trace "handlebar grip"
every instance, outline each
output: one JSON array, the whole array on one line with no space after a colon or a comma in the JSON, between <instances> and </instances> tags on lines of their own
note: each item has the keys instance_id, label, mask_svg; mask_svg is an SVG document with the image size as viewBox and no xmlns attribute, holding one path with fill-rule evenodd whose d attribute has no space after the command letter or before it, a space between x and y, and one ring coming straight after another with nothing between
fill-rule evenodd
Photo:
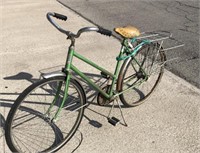
<instances>
[{"instance_id":1,"label":"handlebar grip","mask_svg":"<svg viewBox=\"0 0 200 153\"><path fill-rule=\"evenodd\" d=\"M55 16L58 20L59 19L66 21L67 20L67 16L61 14L55 13L54 12L54 18Z\"/></svg>"},{"instance_id":2,"label":"handlebar grip","mask_svg":"<svg viewBox=\"0 0 200 153\"><path fill-rule=\"evenodd\" d=\"M112 35L112 31L99 27L99 30L97 32L99 33L107 36L111 36Z\"/></svg>"}]
</instances>

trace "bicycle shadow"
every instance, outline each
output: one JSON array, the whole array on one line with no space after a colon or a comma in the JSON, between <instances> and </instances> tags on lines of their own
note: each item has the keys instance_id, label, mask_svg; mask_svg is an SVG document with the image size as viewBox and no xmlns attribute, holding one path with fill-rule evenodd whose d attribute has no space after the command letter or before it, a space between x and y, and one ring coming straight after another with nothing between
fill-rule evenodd
<instances>
[{"instance_id":1,"label":"bicycle shadow","mask_svg":"<svg viewBox=\"0 0 200 153\"><path fill-rule=\"evenodd\" d=\"M94 109L88 106L92 105L95 106L99 106L96 101L97 95L99 94L95 90L79 77L75 74L74 73L75 78L77 78L81 83L84 89L86 94L87 102L89 105L85 108L88 110L92 112L105 118L109 117L104 114L99 112L98 112ZM39 80L40 80L41 76L38 78L33 78L33 75L29 73L25 72L20 72L18 74L2 78L5 80L25 80L31 83L33 83ZM107 83L106 79L102 76L100 74L84 73L87 76L95 83L100 87L104 87ZM95 119L93 119L84 114L84 118L87 120L90 125L96 128L100 128L102 127L102 123L101 123ZM0 105L3 107L7 108L11 108L12 104L15 100L7 98L1 98L0 101ZM78 131L81 133L77 136L74 137L80 142L78 144L72 152L76 151L81 144L83 140L83 137L81 131ZM2 114L0 120L2 129L4 130L5 126L5 120L3 116ZM17 96L20 94L16 93L0 93L2 95L12 95ZM109 104L110 105L100 106L103 107L110 108L113 106ZM41 74L41 75L45 74L43 72L39 71ZM117 104L116 106L115 104L114 107L118 108Z\"/></svg>"},{"instance_id":2,"label":"bicycle shadow","mask_svg":"<svg viewBox=\"0 0 200 153\"><path fill-rule=\"evenodd\" d=\"M0 99L0 103L1 107L7 108L11 108L12 106L12 102L13 104L15 100L18 95L19 97L19 93L0 93L1 95L5 95ZM20 72L18 74L2 78L5 80L25 80L31 83L33 83L41 79L37 78L33 78L33 75L29 73L25 72ZM72 152L75 152L81 144L83 140L82 132L80 130L77 135L77 132L74 137L74 139L76 139L78 141L78 145L72 149ZM5 119L3 115L1 113L0 116L0 120L1 124L0 125L1 131L0 136L3 137L5 132ZM103 125L97 121L92 119L85 115L84 116L88 121L89 124L97 128L99 128ZM96 93L93 93L89 95L89 98L95 99ZM89 87L86 88L86 94L93 90ZM11 95L16 97L15 98L15 99L11 99L10 97ZM92 101L91 99L91 105L92 103L93 99ZM75 143L76 145L77 143L77 142Z\"/></svg>"},{"instance_id":3,"label":"bicycle shadow","mask_svg":"<svg viewBox=\"0 0 200 153\"><path fill-rule=\"evenodd\" d=\"M6 93L0 93L1 96L0 101L0 106L2 110L2 108L5 109L10 109L12 106L15 100L16 99L13 99L10 97L14 96L15 98L20 95L18 94L20 93L8 93L4 92ZM6 120L5 116L5 112L4 110L4 114L0 113L0 138L2 138L5 134L5 124ZM7 80L21 80L21 78L25 78L27 79L31 77L30 76L28 77L29 76L25 74L24 77L22 77L23 75L24 74L20 74L18 75L9 77L5 77L2 79ZM5 88L8 88L6 85ZM8 96L9 98L7 98Z\"/></svg>"},{"instance_id":4,"label":"bicycle shadow","mask_svg":"<svg viewBox=\"0 0 200 153\"><path fill-rule=\"evenodd\" d=\"M6 92L8 93L0 93L0 95L2 95L0 99L0 104L1 108L10 109L15 101L15 100L19 95L19 93L11 93ZM18 74L2 78L5 80L23 80L27 81L31 83L33 83L41 79L36 78L33 78L33 75L29 73L25 72L18 73ZM72 139L70 141L74 142L72 143L70 143L70 148L69 152L75 152L81 144L83 140L82 132L78 130L80 132L76 132ZM2 138L5 134L5 123L6 121L4 115L6 115L5 112L8 112L6 111L8 110L4 111L4 114L1 114L0 112L0 138ZM36 111L28 109L24 107L20 109L22 109L30 114L35 112L36 115ZM55 136L55 143L57 140L57 136ZM7 86L4 88L8 88ZM31 100L30 104L32 102ZM3 138L3 142L4 140L4 138ZM14 96L15 98L12 97ZM58 131L58 128L57 129Z\"/></svg>"},{"instance_id":5,"label":"bicycle shadow","mask_svg":"<svg viewBox=\"0 0 200 153\"><path fill-rule=\"evenodd\" d=\"M98 93L95 91L94 91L92 87L87 85L86 82L85 82L75 74L74 75L81 83L87 96L87 101L89 104L90 105L99 105L95 102ZM40 76L39 78L33 78L33 75L29 73L25 72L19 72L18 74L2 78L5 80L25 80L31 83L32 83L36 82L40 80ZM88 73L83 73L86 75L92 80L96 83L99 84L100 87L104 86L105 82L105 79L102 78L101 75L94 74ZM1 106L6 107L10 107L13 105L10 103L5 103L8 102L14 102L14 100L12 99L2 99L1 97L0 102ZM16 93L0 93L3 95L14 95L16 97L20 94ZM90 121L88 117L87 118L90 124L91 122L92 124L91 119ZM45 74L40 70L41 75ZM104 106L107 107L111 107L109 106ZM2 102L3 101L5 102Z\"/></svg>"},{"instance_id":6,"label":"bicycle shadow","mask_svg":"<svg viewBox=\"0 0 200 153\"><path fill-rule=\"evenodd\" d=\"M0 138L4 136L5 130L5 120L4 116L0 113Z\"/></svg>"}]
</instances>

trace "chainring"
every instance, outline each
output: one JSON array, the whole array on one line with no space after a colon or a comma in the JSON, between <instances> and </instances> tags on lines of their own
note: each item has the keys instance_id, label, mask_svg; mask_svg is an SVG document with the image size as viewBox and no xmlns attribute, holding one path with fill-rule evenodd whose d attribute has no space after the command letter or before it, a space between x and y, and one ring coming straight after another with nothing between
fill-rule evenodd
<instances>
[{"instance_id":1,"label":"chainring","mask_svg":"<svg viewBox=\"0 0 200 153\"><path fill-rule=\"evenodd\" d=\"M114 100L110 100L105 97L99 92L97 96L97 101L98 105L103 106L104 106L108 104ZM108 92L111 87L111 85L108 85L102 88L102 90L106 92L107 94Z\"/></svg>"}]
</instances>

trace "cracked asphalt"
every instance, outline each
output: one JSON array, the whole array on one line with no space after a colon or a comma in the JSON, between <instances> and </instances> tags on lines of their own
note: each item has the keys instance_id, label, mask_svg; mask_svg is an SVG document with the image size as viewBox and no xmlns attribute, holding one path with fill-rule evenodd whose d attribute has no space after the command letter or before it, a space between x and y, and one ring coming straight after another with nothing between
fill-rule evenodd
<instances>
[{"instance_id":1,"label":"cracked asphalt","mask_svg":"<svg viewBox=\"0 0 200 153\"><path fill-rule=\"evenodd\" d=\"M199 1L197 0L186 1L182 0L177 1L167 0L163 1L147 0L143 1L135 0L122 1L118 0L106 1L108 0L93 0L95 1L87 0L75 0L77 1L69 0L58 0L67 7L74 11L96 25L102 26L110 30L116 27L128 25L132 25L138 28L142 31L147 31L166 30L172 32L174 37L178 40L180 40L185 43L185 47L166 52L167 58L171 61L167 63L167 68L174 73L180 77L186 80L192 84L200 88L200 65L199 56L200 52L199 47L199 34L200 36L199 27ZM168 42L166 46L170 45ZM179 58L175 60L170 59Z\"/></svg>"}]
</instances>

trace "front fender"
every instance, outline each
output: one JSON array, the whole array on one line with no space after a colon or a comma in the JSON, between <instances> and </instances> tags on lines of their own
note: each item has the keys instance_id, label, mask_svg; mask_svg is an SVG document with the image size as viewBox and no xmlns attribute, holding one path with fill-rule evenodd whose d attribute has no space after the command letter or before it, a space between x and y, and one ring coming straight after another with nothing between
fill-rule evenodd
<instances>
[{"instance_id":1,"label":"front fender","mask_svg":"<svg viewBox=\"0 0 200 153\"><path fill-rule=\"evenodd\" d=\"M66 74L65 73L60 71L55 71L57 72L52 72L43 74L42 73L40 78L48 79L49 78L57 76L61 76L66 77Z\"/></svg>"}]
</instances>

